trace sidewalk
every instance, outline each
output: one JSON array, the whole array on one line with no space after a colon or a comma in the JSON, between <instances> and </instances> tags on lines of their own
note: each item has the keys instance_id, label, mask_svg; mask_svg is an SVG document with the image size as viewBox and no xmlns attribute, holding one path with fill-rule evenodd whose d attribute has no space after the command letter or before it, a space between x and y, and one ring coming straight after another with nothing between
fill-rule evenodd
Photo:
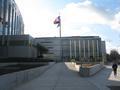
<instances>
[{"instance_id":1,"label":"sidewalk","mask_svg":"<svg viewBox=\"0 0 120 90\"><path fill-rule=\"evenodd\" d=\"M12 90L99 90L96 86L92 84L85 80L83 79L85 78L80 78L79 74L76 72L74 67L73 67L68 63L58 63L55 65L47 71L41 76L40 77L29 82L15 88Z\"/></svg>"},{"instance_id":2,"label":"sidewalk","mask_svg":"<svg viewBox=\"0 0 120 90\"><path fill-rule=\"evenodd\" d=\"M112 71L112 69L110 68L106 68L102 70L95 75L87 78L82 78L75 69L75 67L70 63L58 63L56 64L42 75L40 77L33 80L27 83L25 83L22 85L14 88L13 90L111 90L106 86L107 84L108 78Z\"/></svg>"},{"instance_id":3,"label":"sidewalk","mask_svg":"<svg viewBox=\"0 0 120 90\"><path fill-rule=\"evenodd\" d=\"M89 77L88 77L85 79L92 83L100 89L97 90L110 90L107 86L108 78L112 71L112 69L107 67L106 66L103 70L99 71L96 75Z\"/></svg>"},{"instance_id":4,"label":"sidewalk","mask_svg":"<svg viewBox=\"0 0 120 90\"><path fill-rule=\"evenodd\" d=\"M117 76L114 76L114 75L113 71L108 79L107 87L108 85L111 89L112 90L120 90L120 67L119 65L117 72Z\"/></svg>"},{"instance_id":5,"label":"sidewalk","mask_svg":"<svg viewBox=\"0 0 120 90\"><path fill-rule=\"evenodd\" d=\"M118 66L117 75L115 78L113 71L111 74L109 78L109 80L114 81L120 81L120 66Z\"/></svg>"}]
</instances>

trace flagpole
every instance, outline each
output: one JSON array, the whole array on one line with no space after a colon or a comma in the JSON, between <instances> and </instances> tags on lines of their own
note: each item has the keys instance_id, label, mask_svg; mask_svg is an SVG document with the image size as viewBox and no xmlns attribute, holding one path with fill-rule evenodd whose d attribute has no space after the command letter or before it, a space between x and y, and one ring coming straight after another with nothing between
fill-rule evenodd
<instances>
[{"instance_id":1,"label":"flagpole","mask_svg":"<svg viewBox=\"0 0 120 90\"><path fill-rule=\"evenodd\" d=\"M59 12L60 22L60 26L59 31L60 37L61 39L61 17Z\"/></svg>"},{"instance_id":2,"label":"flagpole","mask_svg":"<svg viewBox=\"0 0 120 90\"><path fill-rule=\"evenodd\" d=\"M59 33L61 39L61 23L60 21L60 24Z\"/></svg>"},{"instance_id":3,"label":"flagpole","mask_svg":"<svg viewBox=\"0 0 120 90\"><path fill-rule=\"evenodd\" d=\"M60 58L62 62L62 46L61 41L62 43L61 36L61 21L60 12L59 14L60 20L59 18L60 22L59 32L60 38Z\"/></svg>"},{"instance_id":4,"label":"flagpole","mask_svg":"<svg viewBox=\"0 0 120 90\"><path fill-rule=\"evenodd\" d=\"M62 45L62 41L61 28L61 17L59 12L60 22L59 32L60 38L60 53L61 61L63 61L62 56L63 58L63 50Z\"/></svg>"},{"instance_id":5,"label":"flagpole","mask_svg":"<svg viewBox=\"0 0 120 90\"><path fill-rule=\"evenodd\" d=\"M54 24L57 24L57 27L59 27L59 38L60 50L60 60L63 61L62 59L63 53L62 49L63 51L62 46L62 40L61 36L62 38L61 31L61 17L59 12L59 16L54 20Z\"/></svg>"}]
</instances>

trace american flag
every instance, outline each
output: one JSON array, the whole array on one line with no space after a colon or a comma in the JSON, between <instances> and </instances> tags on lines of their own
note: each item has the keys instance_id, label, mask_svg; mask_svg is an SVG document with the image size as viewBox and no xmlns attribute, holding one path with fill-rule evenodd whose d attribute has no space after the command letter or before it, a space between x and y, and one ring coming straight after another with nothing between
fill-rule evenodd
<instances>
[{"instance_id":1,"label":"american flag","mask_svg":"<svg viewBox=\"0 0 120 90\"><path fill-rule=\"evenodd\" d=\"M60 16L59 16L54 20L54 24L57 24L57 27L59 27L61 22Z\"/></svg>"}]
</instances>

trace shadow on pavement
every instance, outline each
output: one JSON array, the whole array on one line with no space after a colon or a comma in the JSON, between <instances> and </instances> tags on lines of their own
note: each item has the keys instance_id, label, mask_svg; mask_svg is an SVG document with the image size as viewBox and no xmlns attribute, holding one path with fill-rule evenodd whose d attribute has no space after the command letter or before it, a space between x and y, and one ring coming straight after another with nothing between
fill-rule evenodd
<instances>
[{"instance_id":1,"label":"shadow on pavement","mask_svg":"<svg viewBox=\"0 0 120 90\"><path fill-rule=\"evenodd\" d=\"M120 81L112 80L108 80L108 85L109 83L108 87L112 90L120 90Z\"/></svg>"},{"instance_id":2,"label":"shadow on pavement","mask_svg":"<svg viewBox=\"0 0 120 90\"><path fill-rule=\"evenodd\" d=\"M109 90L120 90L120 86L107 86L111 89ZM119 83L120 83L120 82L119 81Z\"/></svg>"}]
</instances>

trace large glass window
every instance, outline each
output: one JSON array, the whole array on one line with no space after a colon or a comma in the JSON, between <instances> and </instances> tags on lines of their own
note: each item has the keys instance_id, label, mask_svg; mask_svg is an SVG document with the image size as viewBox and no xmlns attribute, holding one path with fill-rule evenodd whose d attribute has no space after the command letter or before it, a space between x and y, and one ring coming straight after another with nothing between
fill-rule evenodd
<instances>
[{"instance_id":1,"label":"large glass window","mask_svg":"<svg viewBox=\"0 0 120 90\"><path fill-rule=\"evenodd\" d=\"M15 5L14 0L0 0L0 35L19 35L24 34L24 28L23 30L24 26L23 21L20 13L17 7L16 8L16 3Z\"/></svg>"}]
</instances>

